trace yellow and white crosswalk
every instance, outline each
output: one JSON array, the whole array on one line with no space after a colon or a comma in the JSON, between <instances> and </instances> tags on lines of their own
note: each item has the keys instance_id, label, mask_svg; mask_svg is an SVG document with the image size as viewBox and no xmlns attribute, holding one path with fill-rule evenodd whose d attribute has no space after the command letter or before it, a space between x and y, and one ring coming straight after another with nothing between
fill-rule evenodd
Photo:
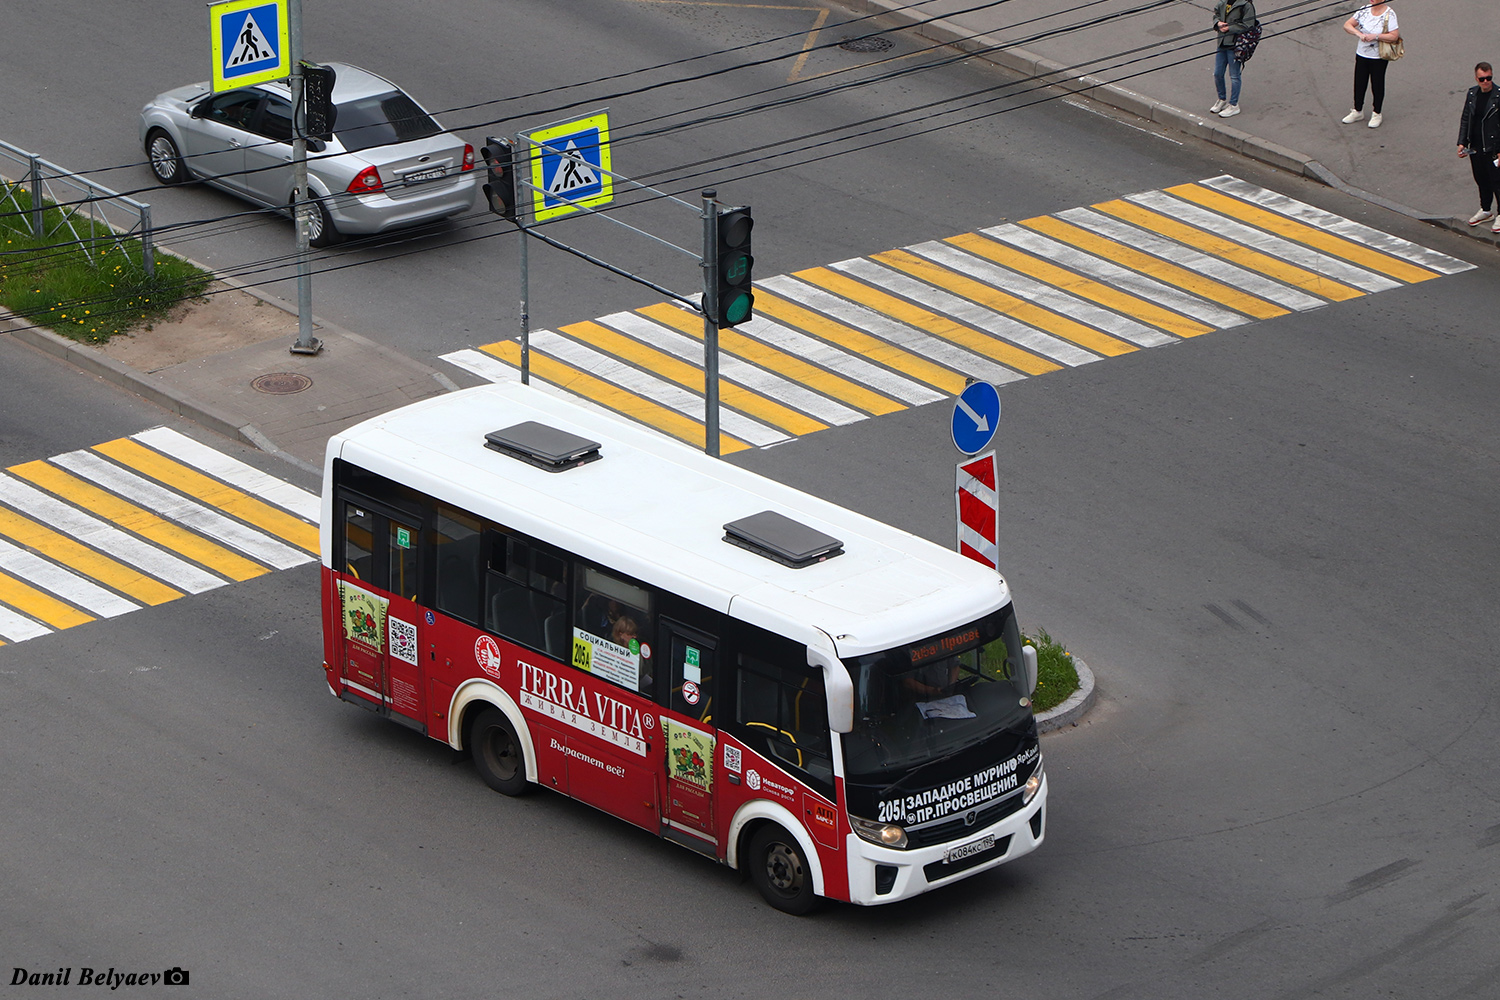
<instances>
[{"instance_id":1,"label":"yellow and white crosswalk","mask_svg":"<svg viewBox=\"0 0 1500 1000\"><path fill-rule=\"evenodd\" d=\"M14 466L0 473L0 645L32 639L65 628L126 613L313 561L318 551L319 497L170 429L161 427L94 446Z\"/></svg>"},{"instance_id":2,"label":"yellow and white crosswalk","mask_svg":"<svg viewBox=\"0 0 1500 1000\"><path fill-rule=\"evenodd\" d=\"M756 281L755 319L720 334L721 454L767 445L957 395L970 377L1001 384L1462 272L1473 265L1225 174L1220 176ZM700 446L704 445L702 318L676 305L663 303L531 334L531 376ZM522 350L513 340L444 355L446 361L493 381L518 378Z\"/></svg>"}]
</instances>

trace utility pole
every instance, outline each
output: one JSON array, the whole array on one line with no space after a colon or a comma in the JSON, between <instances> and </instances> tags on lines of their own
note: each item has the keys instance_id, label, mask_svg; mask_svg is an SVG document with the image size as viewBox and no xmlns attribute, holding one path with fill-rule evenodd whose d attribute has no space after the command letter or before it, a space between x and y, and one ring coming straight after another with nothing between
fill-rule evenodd
<instances>
[{"instance_id":1,"label":"utility pole","mask_svg":"<svg viewBox=\"0 0 1500 1000\"><path fill-rule=\"evenodd\" d=\"M288 20L291 73L289 81L294 112L293 156L294 178L294 212L296 243L299 332L297 341L290 349L293 354L316 355L324 345L312 332L311 279L309 247L311 204L309 200L307 158L305 79L303 69L302 0L288 0Z\"/></svg>"}]
</instances>

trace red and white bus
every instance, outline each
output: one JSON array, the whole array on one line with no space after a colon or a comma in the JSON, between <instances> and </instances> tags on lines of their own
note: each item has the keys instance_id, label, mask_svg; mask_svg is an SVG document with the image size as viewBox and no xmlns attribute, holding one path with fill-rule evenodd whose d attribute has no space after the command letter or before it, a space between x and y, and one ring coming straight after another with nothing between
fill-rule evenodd
<instances>
[{"instance_id":1,"label":"red and white bus","mask_svg":"<svg viewBox=\"0 0 1500 1000\"><path fill-rule=\"evenodd\" d=\"M937 545L706 455L640 426L535 388L511 384L465 390L394 410L334 436L327 449L322 500L322 595L327 683L335 695L471 754L480 777L494 789L513 796L541 784L747 873L773 907L800 914L822 897L873 905L905 898L1028 854L1043 840L1046 785L1029 696L1035 687L1035 651L1023 647L1007 587L1000 575Z\"/></svg>"}]
</instances>

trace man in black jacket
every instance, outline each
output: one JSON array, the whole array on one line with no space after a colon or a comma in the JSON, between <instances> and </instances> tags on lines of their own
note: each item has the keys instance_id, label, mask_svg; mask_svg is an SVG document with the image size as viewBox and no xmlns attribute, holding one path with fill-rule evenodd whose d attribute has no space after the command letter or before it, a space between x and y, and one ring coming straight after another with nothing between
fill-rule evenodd
<instances>
[{"instance_id":1,"label":"man in black jacket","mask_svg":"<svg viewBox=\"0 0 1500 1000\"><path fill-rule=\"evenodd\" d=\"M1496 218L1493 202L1500 191L1500 168L1495 164L1500 151L1500 100L1495 93L1491 63L1481 62L1475 66L1476 85L1469 89L1461 119L1458 141L1458 156L1469 158L1473 176L1479 191L1481 207L1467 222L1471 227ZM1500 220L1496 220L1491 232L1500 233Z\"/></svg>"}]
</instances>

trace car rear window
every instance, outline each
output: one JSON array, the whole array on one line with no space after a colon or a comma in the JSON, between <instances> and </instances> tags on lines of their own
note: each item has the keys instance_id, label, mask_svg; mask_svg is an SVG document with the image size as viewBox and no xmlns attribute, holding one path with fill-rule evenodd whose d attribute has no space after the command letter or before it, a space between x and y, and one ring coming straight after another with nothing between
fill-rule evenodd
<instances>
[{"instance_id":1,"label":"car rear window","mask_svg":"<svg viewBox=\"0 0 1500 1000\"><path fill-rule=\"evenodd\" d=\"M387 94L363 98L337 105L336 133L347 151L361 151L377 146L424 138L439 134L443 129L404 92L394 91Z\"/></svg>"}]
</instances>

